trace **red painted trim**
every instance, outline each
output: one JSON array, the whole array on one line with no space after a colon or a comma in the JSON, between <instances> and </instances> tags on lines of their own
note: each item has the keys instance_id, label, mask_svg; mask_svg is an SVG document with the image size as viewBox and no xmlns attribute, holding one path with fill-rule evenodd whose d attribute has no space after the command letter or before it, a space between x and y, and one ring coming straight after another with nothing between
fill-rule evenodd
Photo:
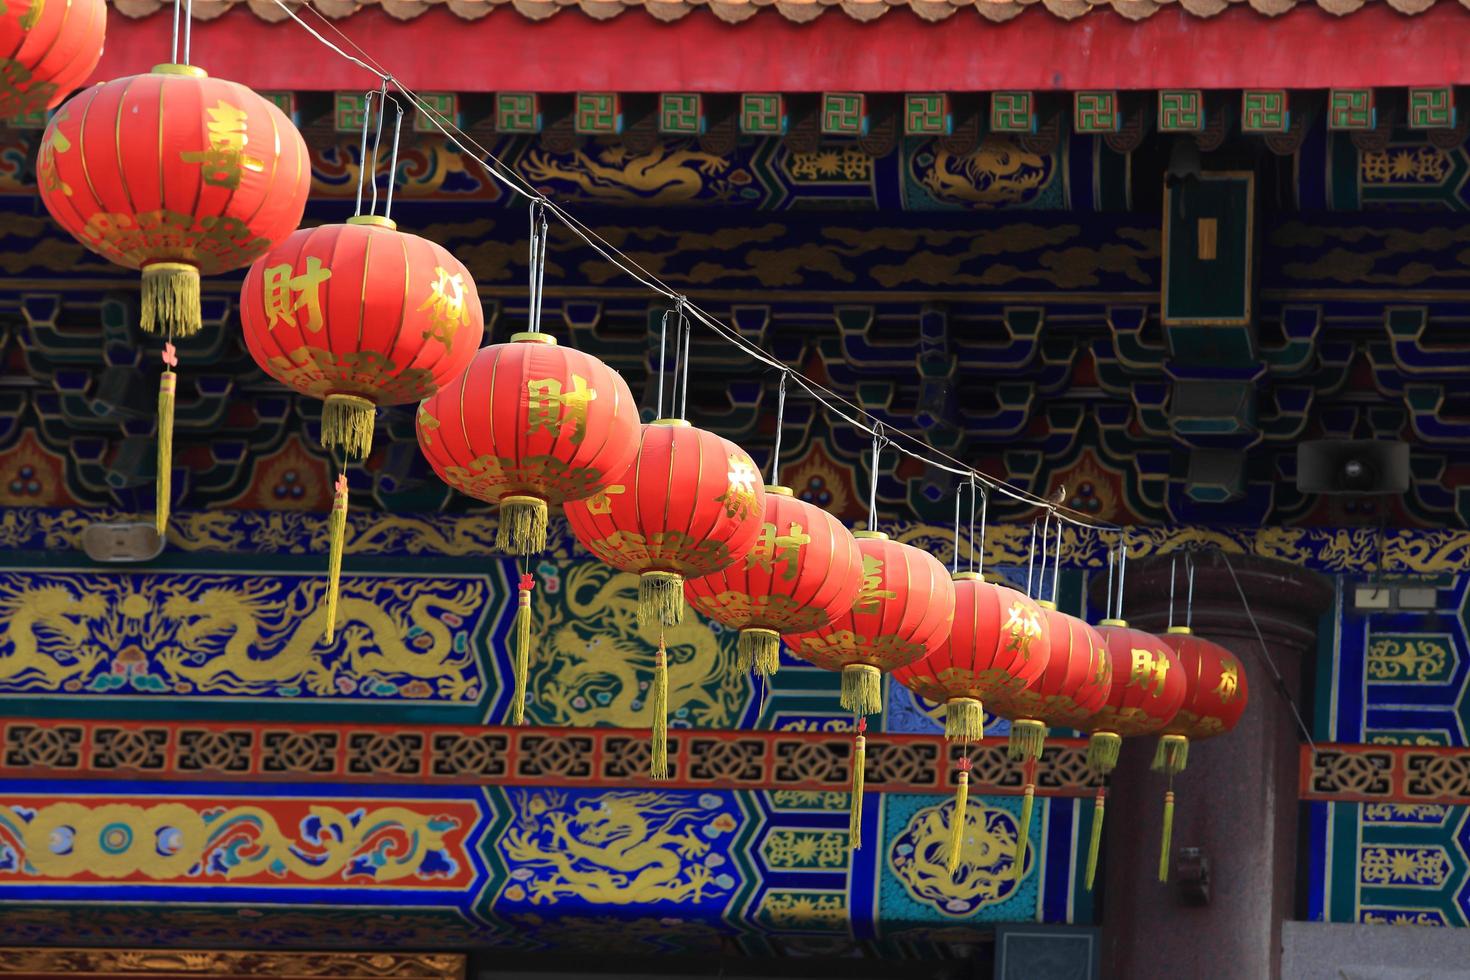
<instances>
[{"instance_id":1,"label":"red painted trim","mask_svg":"<svg viewBox=\"0 0 1470 980\"><path fill-rule=\"evenodd\" d=\"M614 786L848 792L853 734L676 729L669 734L670 781L654 782L647 775L649 733L645 730L589 728L145 721L16 718L0 721L0 779L136 778L195 781L271 781L431 785ZM952 793L962 749L937 736L876 734L867 737L866 789L871 792ZM1083 765L1085 740L1052 738L1036 778L1038 796L1087 797L1096 789ZM995 795L1019 794L1023 769L1007 758L1004 740L994 739L969 747L972 792Z\"/></svg>"},{"instance_id":2,"label":"red painted trim","mask_svg":"<svg viewBox=\"0 0 1470 980\"><path fill-rule=\"evenodd\" d=\"M935 25L897 8L874 23L859 23L834 10L804 26L764 11L740 25L727 25L701 9L670 25L633 9L609 21L595 21L572 9L535 23L504 7L476 21L461 20L439 5L410 21L400 23L373 7L336 23L415 90L701 92L858 90L867 92L1201 88L1322 88L1470 83L1470 11L1450 0L1441 0L1426 12L1409 18L1378 2L1340 18L1304 3L1279 18L1266 18L1240 4L1214 18L1198 19L1175 6L1135 24L1106 9L1066 22L1036 7L999 26L966 9ZM195 25L194 60L214 74L268 90L364 89L372 76L331 54L291 21L268 25L240 4L222 17ZM134 21L113 11L109 19L107 49L95 79L143 71L166 58L171 19L165 12Z\"/></svg>"}]
</instances>

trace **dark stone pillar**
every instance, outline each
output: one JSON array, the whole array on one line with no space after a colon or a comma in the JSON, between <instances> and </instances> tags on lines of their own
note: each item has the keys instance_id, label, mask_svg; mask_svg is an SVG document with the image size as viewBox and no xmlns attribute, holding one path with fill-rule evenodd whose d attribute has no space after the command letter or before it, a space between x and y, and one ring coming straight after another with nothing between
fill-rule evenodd
<instances>
[{"instance_id":1,"label":"dark stone pillar","mask_svg":"<svg viewBox=\"0 0 1470 980\"><path fill-rule=\"evenodd\" d=\"M1232 650L1242 659L1250 685L1247 711L1233 733L1191 745L1187 770L1175 779L1176 804L1170 884L1157 881L1165 776L1150 770L1155 739L1126 739L1109 796L1105 828L1103 890L1103 976L1120 980L1163 976L1250 980L1280 977L1282 921L1294 915L1300 734L1288 704L1277 691L1229 568L1218 553L1196 555L1193 631ZM1320 614L1328 607L1333 592L1328 581L1317 574L1283 563L1234 555L1229 558L1287 690L1300 703L1302 664L1315 652ZM1161 634L1167 628L1170 562L1167 556L1128 564L1123 613L1132 626ZM1187 905L1176 867L1180 848L1199 847L1209 863L1209 905ZM1180 559L1175 624L1183 626L1184 570ZM1092 596L1100 608L1107 576L1097 576Z\"/></svg>"}]
</instances>

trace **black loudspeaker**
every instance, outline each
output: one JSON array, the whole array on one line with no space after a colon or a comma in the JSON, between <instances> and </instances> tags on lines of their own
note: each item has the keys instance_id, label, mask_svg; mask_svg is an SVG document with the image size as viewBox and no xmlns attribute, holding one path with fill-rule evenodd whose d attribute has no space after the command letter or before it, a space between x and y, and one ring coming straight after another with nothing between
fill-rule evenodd
<instances>
[{"instance_id":1,"label":"black loudspeaker","mask_svg":"<svg viewBox=\"0 0 1470 980\"><path fill-rule=\"evenodd\" d=\"M1296 484L1299 491L1305 493L1358 495L1381 494L1399 494L1407 492L1410 482L1410 457L1408 444L1394 441L1362 440L1316 440L1298 444Z\"/></svg>"}]
</instances>

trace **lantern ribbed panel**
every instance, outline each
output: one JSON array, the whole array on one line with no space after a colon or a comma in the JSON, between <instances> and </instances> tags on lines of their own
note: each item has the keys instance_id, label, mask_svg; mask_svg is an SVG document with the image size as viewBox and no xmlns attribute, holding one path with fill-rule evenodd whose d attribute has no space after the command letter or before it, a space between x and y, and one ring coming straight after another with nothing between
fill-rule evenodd
<instances>
[{"instance_id":1,"label":"lantern ribbed panel","mask_svg":"<svg viewBox=\"0 0 1470 980\"><path fill-rule=\"evenodd\" d=\"M416 426L420 448L436 473L454 490L493 504L510 495L525 495L555 506L597 494L622 477L636 458L641 428L633 396L621 375L596 358L574 349L528 339L486 347L474 354L469 368L421 405ZM547 337L518 334L516 338Z\"/></svg>"},{"instance_id":2,"label":"lantern ribbed panel","mask_svg":"<svg viewBox=\"0 0 1470 980\"><path fill-rule=\"evenodd\" d=\"M861 664L887 673L921 658L942 646L949 634L956 604L954 584L944 566L925 551L866 532L856 534L863 561L863 583L851 607L821 630L785 637L795 656L830 671Z\"/></svg>"},{"instance_id":3,"label":"lantern ribbed panel","mask_svg":"<svg viewBox=\"0 0 1470 980\"><path fill-rule=\"evenodd\" d=\"M686 598L695 610L731 629L760 628L782 633L811 631L824 626L850 608L861 584L862 555L850 531L833 516L791 495L785 488L766 488L763 519L755 543L745 557L710 575L685 581Z\"/></svg>"},{"instance_id":4,"label":"lantern ribbed panel","mask_svg":"<svg viewBox=\"0 0 1470 980\"><path fill-rule=\"evenodd\" d=\"M1040 604L1044 638L1048 651L1047 666L1037 678L1020 691L1000 691L988 701L992 710L1013 721L1028 720L1038 721L1047 726L1079 727L1106 703L1112 680L1111 663L1104 640L1096 630L1078 618L1060 612L1048 604Z\"/></svg>"},{"instance_id":5,"label":"lantern ribbed panel","mask_svg":"<svg viewBox=\"0 0 1470 980\"><path fill-rule=\"evenodd\" d=\"M1172 649L1155 636L1126 626L1119 621L1105 621L1096 628L1107 647L1112 673L1111 690L1103 707L1082 725L1087 731L1112 733L1123 738L1158 733L1172 720L1184 701L1187 685L1179 659Z\"/></svg>"},{"instance_id":6,"label":"lantern ribbed panel","mask_svg":"<svg viewBox=\"0 0 1470 980\"><path fill-rule=\"evenodd\" d=\"M7 0L0 16L0 118L7 118L51 108L87 80L102 56L106 21L105 0Z\"/></svg>"},{"instance_id":7,"label":"lantern ribbed panel","mask_svg":"<svg viewBox=\"0 0 1470 980\"><path fill-rule=\"evenodd\" d=\"M1243 664L1231 651L1206 639L1183 631L1166 634L1157 638L1176 653L1186 682L1184 700L1175 717L1162 729L1161 734L1184 736L1192 741L1223 734L1233 729L1244 713L1248 700L1248 686Z\"/></svg>"},{"instance_id":8,"label":"lantern ribbed panel","mask_svg":"<svg viewBox=\"0 0 1470 980\"><path fill-rule=\"evenodd\" d=\"M690 578L708 575L746 556L759 534L766 496L754 463L740 447L716 434L684 424L661 421L642 425L634 463L592 497L565 503L566 518L577 540L597 558L620 570L634 573L663 572Z\"/></svg>"},{"instance_id":9,"label":"lantern ribbed panel","mask_svg":"<svg viewBox=\"0 0 1470 980\"><path fill-rule=\"evenodd\" d=\"M1018 692L1043 673L1051 652L1043 632L1042 610L1030 599L1015 590L986 582L973 572L954 575L955 607L952 628L945 642L921 660L894 670L894 679L923 697L939 702L961 697L978 700L994 711L992 699L1000 694Z\"/></svg>"},{"instance_id":10,"label":"lantern ribbed panel","mask_svg":"<svg viewBox=\"0 0 1470 980\"><path fill-rule=\"evenodd\" d=\"M82 91L62 106L52 118L43 136L37 168L41 197L53 217L88 248L119 265L135 269L162 262L184 263L208 275L246 266L295 229L301 220L311 180L307 148L294 126L278 108L245 86L185 69L186 74L158 72L116 79Z\"/></svg>"}]
</instances>

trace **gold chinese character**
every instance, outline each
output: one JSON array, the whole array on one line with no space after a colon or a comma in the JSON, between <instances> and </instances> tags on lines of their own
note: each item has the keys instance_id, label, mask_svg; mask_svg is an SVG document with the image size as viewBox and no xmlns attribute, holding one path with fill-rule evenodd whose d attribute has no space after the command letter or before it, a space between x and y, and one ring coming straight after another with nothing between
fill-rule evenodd
<instances>
[{"instance_id":1,"label":"gold chinese character","mask_svg":"<svg viewBox=\"0 0 1470 980\"><path fill-rule=\"evenodd\" d=\"M798 568L799 549L811 540L799 523L791 522L786 535L779 534L774 524L764 523L759 537L754 547L747 557L747 568L759 568L768 573L774 573L775 563L784 563L783 578L789 581L795 578Z\"/></svg>"},{"instance_id":2,"label":"gold chinese character","mask_svg":"<svg viewBox=\"0 0 1470 980\"><path fill-rule=\"evenodd\" d=\"M1019 651L1025 660L1030 660L1031 656L1030 646L1035 637L1041 634L1041 626L1037 617L1019 603L1014 603L1008 611L1006 623L1003 628L1010 635L1005 649Z\"/></svg>"},{"instance_id":3,"label":"gold chinese character","mask_svg":"<svg viewBox=\"0 0 1470 980\"><path fill-rule=\"evenodd\" d=\"M458 273L452 275L442 267L436 267L437 280L431 284L430 296L418 307L419 311L430 309L430 327L422 333L424 338L437 340L447 347L451 345L456 332L464 325L466 314L463 276Z\"/></svg>"},{"instance_id":4,"label":"gold chinese character","mask_svg":"<svg viewBox=\"0 0 1470 980\"><path fill-rule=\"evenodd\" d=\"M726 492L715 500L724 504L727 517L737 517L743 520L754 510L756 481L759 475L747 458L731 454L728 458L730 468L727 474L728 483Z\"/></svg>"},{"instance_id":5,"label":"gold chinese character","mask_svg":"<svg viewBox=\"0 0 1470 980\"><path fill-rule=\"evenodd\" d=\"M587 510L589 514L604 515L611 513L612 505L611 496L625 493L625 485L611 485L587 499Z\"/></svg>"},{"instance_id":6,"label":"gold chinese character","mask_svg":"<svg viewBox=\"0 0 1470 980\"><path fill-rule=\"evenodd\" d=\"M1217 696L1222 703L1229 703L1238 695L1239 663L1232 658L1223 663L1219 682L1213 693Z\"/></svg>"},{"instance_id":7,"label":"gold chinese character","mask_svg":"<svg viewBox=\"0 0 1470 980\"><path fill-rule=\"evenodd\" d=\"M529 398L528 411L529 435L543 428L554 436L561 434L564 425L571 425L570 443L577 446L585 439L588 405L596 398L597 392L588 388L584 378L573 374L571 392L563 393L562 381L555 379L527 380Z\"/></svg>"},{"instance_id":8,"label":"gold chinese character","mask_svg":"<svg viewBox=\"0 0 1470 980\"><path fill-rule=\"evenodd\" d=\"M69 152L71 144L61 130L60 124L67 119L68 110L63 108L57 114L40 148L37 169L38 179L43 188L51 192L59 191L65 196L72 196L74 190L60 177L56 163L56 154Z\"/></svg>"},{"instance_id":9,"label":"gold chinese character","mask_svg":"<svg viewBox=\"0 0 1470 980\"><path fill-rule=\"evenodd\" d=\"M265 268L263 289L265 310L268 317L267 329L273 330L279 323L293 323L296 312L305 308L307 312L306 330L315 333L321 330L323 322L319 291L321 284L332 276L331 270L322 267L318 257L308 257L305 271L299 275L292 277L292 265L288 263Z\"/></svg>"},{"instance_id":10,"label":"gold chinese character","mask_svg":"<svg viewBox=\"0 0 1470 980\"><path fill-rule=\"evenodd\" d=\"M427 412L422 402L418 409L416 421L421 432L424 445L433 445L431 433L440 428L440 422Z\"/></svg>"},{"instance_id":11,"label":"gold chinese character","mask_svg":"<svg viewBox=\"0 0 1470 980\"><path fill-rule=\"evenodd\" d=\"M1092 652L1096 665L1094 676L1094 684L1100 687L1111 687L1112 679L1112 668L1111 659L1105 647L1094 647Z\"/></svg>"},{"instance_id":12,"label":"gold chinese character","mask_svg":"<svg viewBox=\"0 0 1470 980\"><path fill-rule=\"evenodd\" d=\"M896 598L896 592L881 589L883 582L882 572L884 565L882 560L872 555L864 554L863 559L863 582L857 598L853 606L853 612L860 614L872 614L878 612L880 605L879 600Z\"/></svg>"},{"instance_id":13,"label":"gold chinese character","mask_svg":"<svg viewBox=\"0 0 1470 980\"><path fill-rule=\"evenodd\" d=\"M208 149L201 151L185 151L179 155L184 162L201 164L203 183L235 190L239 187L243 169L261 173L264 169L263 161L246 155L245 148L248 141L246 126L247 116L245 112L220 99L215 108L206 110L210 121L206 124Z\"/></svg>"},{"instance_id":14,"label":"gold chinese character","mask_svg":"<svg viewBox=\"0 0 1470 980\"><path fill-rule=\"evenodd\" d=\"M1128 686L1140 686L1146 688L1152 683L1155 685L1154 696L1159 697L1164 690L1169 664L1167 657L1162 656L1156 657L1151 651L1134 648L1131 651L1131 668Z\"/></svg>"}]
</instances>

